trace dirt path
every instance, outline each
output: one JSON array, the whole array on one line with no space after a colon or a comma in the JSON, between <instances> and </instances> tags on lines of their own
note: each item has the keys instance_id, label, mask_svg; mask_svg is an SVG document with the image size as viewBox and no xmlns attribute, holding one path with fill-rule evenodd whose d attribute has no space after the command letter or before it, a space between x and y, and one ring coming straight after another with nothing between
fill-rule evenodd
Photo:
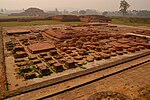
<instances>
[{"instance_id":1,"label":"dirt path","mask_svg":"<svg viewBox=\"0 0 150 100\"><path fill-rule=\"evenodd\" d=\"M2 27L0 27L0 98L3 94L5 90L6 92L5 83L5 75L4 62L4 57L3 46L3 42L2 31Z\"/></svg>"},{"instance_id":2,"label":"dirt path","mask_svg":"<svg viewBox=\"0 0 150 100\"><path fill-rule=\"evenodd\" d=\"M123 72L109 77L105 78L101 80L96 81L90 84L77 88L70 91L65 92L58 95L51 97L45 99L48 100L87 100L89 97L90 96L98 92L102 92L107 91L117 92L125 95L129 97L133 100L133 99L138 100L150 100L144 97L145 96L140 96L141 94L141 92L140 92L142 88L149 87L149 88L146 89L150 89L150 62L149 63L145 63L145 64L129 70Z\"/></svg>"}]
</instances>

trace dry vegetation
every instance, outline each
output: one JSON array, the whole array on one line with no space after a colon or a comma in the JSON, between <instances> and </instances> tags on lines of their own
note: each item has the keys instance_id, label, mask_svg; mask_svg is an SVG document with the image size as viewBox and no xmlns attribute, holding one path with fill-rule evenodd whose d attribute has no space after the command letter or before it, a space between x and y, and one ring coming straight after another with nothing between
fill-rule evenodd
<instances>
[{"instance_id":1,"label":"dry vegetation","mask_svg":"<svg viewBox=\"0 0 150 100\"><path fill-rule=\"evenodd\" d=\"M142 18L128 17L112 17L112 23L117 24L129 25L134 26L150 26L150 18Z\"/></svg>"},{"instance_id":2,"label":"dry vegetation","mask_svg":"<svg viewBox=\"0 0 150 100\"><path fill-rule=\"evenodd\" d=\"M47 25L60 24L83 24L86 22L64 22L49 20L45 20L43 21L38 21L24 22L0 22L0 26L6 27L11 26L27 26L40 25Z\"/></svg>"}]
</instances>

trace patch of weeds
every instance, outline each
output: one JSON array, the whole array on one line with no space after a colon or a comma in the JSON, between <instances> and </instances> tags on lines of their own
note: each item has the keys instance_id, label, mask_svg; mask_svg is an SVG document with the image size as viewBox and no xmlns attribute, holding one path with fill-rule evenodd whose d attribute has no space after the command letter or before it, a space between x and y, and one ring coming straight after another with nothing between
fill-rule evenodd
<instances>
[{"instance_id":1,"label":"patch of weeds","mask_svg":"<svg viewBox=\"0 0 150 100\"><path fill-rule=\"evenodd\" d=\"M24 72L20 70L19 71L17 74L19 74L21 76L25 75L24 74Z\"/></svg>"},{"instance_id":2,"label":"patch of weeds","mask_svg":"<svg viewBox=\"0 0 150 100\"><path fill-rule=\"evenodd\" d=\"M27 67L33 66L33 62L28 62L27 66L29 66Z\"/></svg>"},{"instance_id":3,"label":"patch of weeds","mask_svg":"<svg viewBox=\"0 0 150 100\"><path fill-rule=\"evenodd\" d=\"M6 89L9 90L8 85L9 85L8 80L6 80Z\"/></svg>"},{"instance_id":4,"label":"patch of weeds","mask_svg":"<svg viewBox=\"0 0 150 100\"><path fill-rule=\"evenodd\" d=\"M88 68L82 66L85 64L80 65L80 67L77 63L76 66L81 68L83 69L87 69Z\"/></svg>"},{"instance_id":5,"label":"patch of weeds","mask_svg":"<svg viewBox=\"0 0 150 100\"><path fill-rule=\"evenodd\" d=\"M85 66L84 68L83 65L79 66L79 67L83 69L87 69Z\"/></svg>"},{"instance_id":6,"label":"patch of weeds","mask_svg":"<svg viewBox=\"0 0 150 100\"><path fill-rule=\"evenodd\" d=\"M37 76L37 78L41 78L44 77L40 74L41 75Z\"/></svg>"},{"instance_id":7,"label":"patch of weeds","mask_svg":"<svg viewBox=\"0 0 150 100\"><path fill-rule=\"evenodd\" d=\"M33 66L32 69L36 72L38 72L38 69Z\"/></svg>"}]
</instances>

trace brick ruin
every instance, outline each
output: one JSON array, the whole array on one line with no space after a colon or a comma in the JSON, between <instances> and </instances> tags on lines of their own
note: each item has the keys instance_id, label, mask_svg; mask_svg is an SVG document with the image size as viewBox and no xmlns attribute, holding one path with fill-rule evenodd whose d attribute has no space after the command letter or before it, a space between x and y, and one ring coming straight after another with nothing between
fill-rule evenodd
<instances>
[{"instance_id":1,"label":"brick ruin","mask_svg":"<svg viewBox=\"0 0 150 100\"><path fill-rule=\"evenodd\" d=\"M80 21L80 18L78 16L74 15L55 15L57 16L53 16L52 19L53 20L62 21L60 22L64 22L71 21L69 22L74 21Z\"/></svg>"},{"instance_id":2,"label":"brick ruin","mask_svg":"<svg viewBox=\"0 0 150 100\"><path fill-rule=\"evenodd\" d=\"M37 43L27 46L27 48L29 51L30 52L34 54L35 53L41 52L44 51L48 51L55 48L55 46L51 44L50 44L47 42L43 42L41 43Z\"/></svg>"},{"instance_id":3,"label":"brick ruin","mask_svg":"<svg viewBox=\"0 0 150 100\"><path fill-rule=\"evenodd\" d=\"M14 21L23 22L35 21L40 20L54 20L64 22L72 22L76 21L87 22L110 22L111 20L111 18L101 15L86 15L82 16L72 15L52 15L49 13L47 13L42 10L38 8L30 8L26 9L24 12L18 13L13 13L8 16L30 16L30 17L14 18L0 18L0 22L10 22Z\"/></svg>"},{"instance_id":4,"label":"brick ruin","mask_svg":"<svg viewBox=\"0 0 150 100\"><path fill-rule=\"evenodd\" d=\"M107 17L100 15L88 15L84 16L80 16L80 21L87 22L108 22L112 20L108 17Z\"/></svg>"},{"instance_id":5,"label":"brick ruin","mask_svg":"<svg viewBox=\"0 0 150 100\"><path fill-rule=\"evenodd\" d=\"M136 30L138 31L133 31L133 33L144 35L150 36L150 30Z\"/></svg>"},{"instance_id":6,"label":"brick ruin","mask_svg":"<svg viewBox=\"0 0 150 100\"><path fill-rule=\"evenodd\" d=\"M8 35L19 34L23 34L30 33L30 30L26 29L17 29L15 30L7 30L6 33Z\"/></svg>"},{"instance_id":7,"label":"brick ruin","mask_svg":"<svg viewBox=\"0 0 150 100\"><path fill-rule=\"evenodd\" d=\"M52 19L53 20L62 21L63 22L72 21L76 21L89 22L109 22L112 20L108 17L107 17L100 15L87 15L83 16L69 15L55 15L57 16L53 16Z\"/></svg>"},{"instance_id":8,"label":"brick ruin","mask_svg":"<svg viewBox=\"0 0 150 100\"><path fill-rule=\"evenodd\" d=\"M88 63L101 60L102 59L108 59L115 56L131 53L145 49L150 49L150 39L148 38L135 36L123 33L118 34L114 33L109 33L105 31L101 31L96 28L84 27L85 28L71 27L69 28L52 28L43 32L39 33L35 33L30 31L32 33L18 34L14 34L14 32L11 36L10 41L6 42L5 46L8 52L11 52L14 58L14 64L17 70L18 75L24 77L24 79L29 79L50 75L53 73L58 73L72 68L80 67L87 64Z\"/></svg>"},{"instance_id":9,"label":"brick ruin","mask_svg":"<svg viewBox=\"0 0 150 100\"><path fill-rule=\"evenodd\" d=\"M60 42L66 40L66 39L70 39L76 37L77 38L81 37L90 36L98 35L100 33L98 32L105 33L104 31L94 30L91 28L87 29L83 29L71 28L52 28L52 29L44 31L43 33L42 31L42 34L49 38L49 39Z\"/></svg>"}]
</instances>

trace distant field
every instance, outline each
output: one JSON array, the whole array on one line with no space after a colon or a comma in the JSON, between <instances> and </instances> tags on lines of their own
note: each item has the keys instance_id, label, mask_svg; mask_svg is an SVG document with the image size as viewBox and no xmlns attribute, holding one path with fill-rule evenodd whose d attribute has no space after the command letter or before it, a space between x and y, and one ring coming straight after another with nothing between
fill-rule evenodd
<instances>
[{"instance_id":1,"label":"distant field","mask_svg":"<svg viewBox=\"0 0 150 100\"><path fill-rule=\"evenodd\" d=\"M150 18L140 18L126 17L112 17L112 23L115 24L121 24L125 25L138 26L150 26Z\"/></svg>"},{"instance_id":2,"label":"distant field","mask_svg":"<svg viewBox=\"0 0 150 100\"><path fill-rule=\"evenodd\" d=\"M86 22L62 22L50 20L45 20L43 21L38 21L24 22L0 22L0 26L6 27L9 26L26 26L39 25L45 25L58 24L83 24Z\"/></svg>"},{"instance_id":3,"label":"distant field","mask_svg":"<svg viewBox=\"0 0 150 100\"><path fill-rule=\"evenodd\" d=\"M150 26L150 18L142 18L126 17L111 17L112 19L112 23L115 24L129 25L132 26ZM0 22L0 26L6 27L7 26L25 26L40 25L44 25L59 24L83 24L86 22L62 22L50 20L43 20L45 21L40 21L24 22ZM26 17L28 16L0 16L0 18L19 18Z\"/></svg>"},{"instance_id":4,"label":"distant field","mask_svg":"<svg viewBox=\"0 0 150 100\"><path fill-rule=\"evenodd\" d=\"M0 15L0 18L18 18L29 17L33 17L31 16L12 16L4 15Z\"/></svg>"}]
</instances>

